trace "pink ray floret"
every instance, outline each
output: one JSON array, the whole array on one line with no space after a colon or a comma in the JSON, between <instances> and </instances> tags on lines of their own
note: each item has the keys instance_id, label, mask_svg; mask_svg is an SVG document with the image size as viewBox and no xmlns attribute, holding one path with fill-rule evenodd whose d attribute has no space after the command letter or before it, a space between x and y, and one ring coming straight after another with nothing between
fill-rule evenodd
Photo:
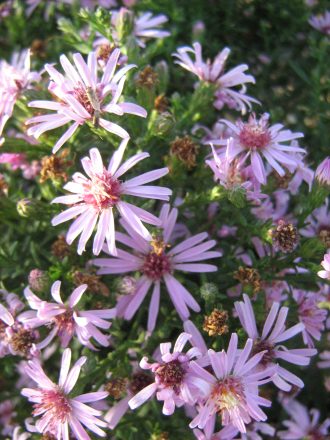
<instances>
[{"instance_id":1,"label":"pink ray floret","mask_svg":"<svg viewBox=\"0 0 330 440\"><path fill-rule=\"evenodd\" d=\"M26 123L33 126L28 129L28 134L37 138L45 132L69 124L70 126L55 144L53 148L53 154L72 136L79 126L89 121L122 138L126 138L130 135L119 125L104 118L105 113L118 115L131 114L143 117L147 115L146 110L137 104L126 102L119 102L126 78L125 74L135 66L128 65L115 72L120 54L120 49L114 49L105 67L101 80L98 76L98 66L95 52L90 52L86 63L81 54L77 53L73 55L73 65L65 55L61 55L60 60L65 76L57 71L53 65L46 64L45 68L51 79L49 86L50 93L56 97L56 101L39 100L30 102L29 107L55 111L55 113L31 117Z\"/></svg>"},{"instance_id":2,"label":"pink ray floret","mask_svg":"<svg viewBox=\"0 0 330 440\"><path fill-rule=\"evenodd\" d=\"M98 274L115 274L139 271L141 275L133 294L124 296L118 305L118 313L126 319L131 319L139 308L152 285L153 287L152 297L149 308L148 331L152 332L155 327L159 309L161 284L164 283L176 310L184 322L190 316L189 309L200 312L200 306L188 291L173 275L176 270L195 273L213 272L217 270L216 266L204 263L200 261L221 257L221 252L209 250L217 243L213 240L207 240L208 233L199 233L170 248L171 238L176 222L178 212L175 208L171 210L169 205L165 204L160 212L161 228L160 233L151 239L141 237L131 226L126 219L122 223L128 234L117 233L117 240L132 249L131 253L118 248L118 256L114 258L102 258L93 260L94 264L99 267Z\"/></svg>"},{"instance_id":3,"label":"pink ray floret","mask_svg":"<svg viewBox=\"0 0 330 440\"><path fill-rule=\"evenodd\" d=\"M328 253L324 255L324 258L321 264L324 270L318 271L318 276L324 279L329 280L330 280L330 253Z\"/></svg>"},{"instance_id":4,"label":"pink ray floret","mask_svg":"<svg viewBox=\"0 0 330 440\"><path fill-rule=\"evenodd\" d=\"M91 402L95 402L103 399L109 394L106 392L93 392L84 394L74 397L70 396L71 392L76 384L82 367L88 358L82 356L70 370L71 358L71 351L68 347L63 353L58 385L49 379L43 370L39 360L35 359L29 361L25 371L37 384L38 388L23 388L22 395L28 398L29 401L33 403L33 417L41 416L36 423L36 428L39 433L46 434L54 436L58 440L69 440L70 436L69 431L69 427L74 436L79 440L83 440L90 439L83 425L97 435L103 437L107 434L100 428L104 428L108 425L99 418L103 413L85 404Z\"/></svg>"},{"instance_id":5,"label":"pink ray floret","mask_svg":"<svg viewBox=\"0 0 330 440\"><path fill-rule=\"evenodd\" d=\"M200 366L194 360L191 364L192 373L200 378L199 384L200 392L204 396L198 408L198 414L188 426L203 429L217 412L221 417L222 426L233 425L239 432L246 433L246 427L252 420L263 421L268 418L259 406L271 406L271 402L258 394L258 387L270 381L276 370L274 366L269 367L260 371L255 370L260 363L265 352L258 353L251 357L253 346L253 340L248 339L243 349L239 351L237 345L238 341L237 334L232 333L227 351L216 352L212 350L208 351L214 375Z\"/></svg>"},{"instance_id":6,"label":"pink ray floret","mask_svg":"<svg viewBox=\"0 0 330 440\"><path fill-rule=\"evenodd\" d=\"M76 217L66 235L67 244L71 244L80 235L78 246L78 255L82 253L96 226L96 232L93 243L93 254L99 254L105 241L109 252L113 255L117 254L115 239L115 226L114 211L117 210L121 217L125 219L136 233L146 239L150 239L150 234L141 221L156 225L160 224L159 219L143 209L124 201L125 195L168 201L172 191L164 187L144 185L162 177L168 173L167 167L147 172L124 182L120 179L122 175L143 159L149 157L149 153L137 153L120 165L129 139L125 139L113 155L107 168L105 168L99 151L96 147L90 150L90 157L86 157L81 160L82 165L88 177L80 173L75 173L71 181L63 187L73 194L54 198L53 203L61 203L72 206L52 219L53 227Z\"/></svg>"},{"instance_id":7,"label":"pink ray floret","mask_svg":"<svg viewBox=\"0 0 330 440\"><path fill-rule=\"evenodd\" d=\"M255 83L255 78L251 75L243 73L248 69L248 65L242 64L226 72L224 71L226 61L230 53L230 48L223 49L215 58L212 63L210 60L204 61L202 57L202 48L200 43L195 42L192 47L180 47L177 52L172 55L177 59L176 63L197 76L202 81L213 83L218 86L215 95L215 100L214 104L217 109L222 109L225 105L236 110L239 110L245 113L247 108L251 109L251 103L258 103L260 102L246 94L246 83ZM191 53L196 57L194 62L189 55ZM239 91L236 87L240 87Z\"/></svg>"},{"instance_id":8,"label":"pink ray floret","mask_svg":"<svg viewBox=\"0 0 330 440\"><path fill-rule=\"evenodd\" d=\"M196 401L198 393L195 382L194 377L191 373L190 366L192 359L201 356L200 351L194 346L185 353L183 350L187 342L191 339L191 335L186 333L181 333L176 342L173 349L173 353L171 353L171 343L164 343L160 344L161 362L149 363L146 357L141 360L140 367L151 371L154 375L155 381L142 390L129 400L129 405L131 409L135 409L140 406L156 394L157 400L164 402L163 407L163 414L167 415L171 415L175 412L175 407L180 407L186 404L193 405Z\"/></svg>"},{"instance_id":9,"label":"pink ray floret","mask_svg":"<svg viewBox=\"0 0 330 440\"><path fill-rule=\"evenodd\" d=\"M290 339L304 330L304 323L299 323L287 329L285 324L289 310L288 307L280 307L280 303L274 302L265 321L261 335L259 334L253 309L250 299L247 294L243 294L243 301L239 301L235 302L235 308L241 323L248 336L253 340L254 346L254 352L265 352L261 365L265 369L270 365L277 364L277 373L272 380L277 387L288 392L293 384L301 389L304 385L303 381L294 374L281 366L276 363L282 360L295 365L304 366L310 364L310 357L316 354L317 350L311 348L301 349L289 349L280 343Z\"/></svg>"},{"instance_id":10,"label":"pink ray floret","mask_svg":"<svg viewBox=\"0 0 330 440\"><path fill-rule=\"evenodd\" d=\"M82 311L78 309L78 304L86 290L88 286L84 284L74 289L67 302L63 302L60 294L61 282L57 281L52 285L51 294L56 303L43 301L33 293L29 287L24 290L24 294L32 310L24 312L18 316L18 320L23 323L33 328L44 326L53 326L52 330L44 340L36 345L39 349L45 348L57 335L60 339L62 347L67 347L74 335L76 335L80 343L92 349L96 349L89 340L93 338L101 345L107 347L109 344L109 336L102 333L99 329L109 329L111 324L108 320L116 317L116 309L105 309Z\"/></svg>"}]
</instances>

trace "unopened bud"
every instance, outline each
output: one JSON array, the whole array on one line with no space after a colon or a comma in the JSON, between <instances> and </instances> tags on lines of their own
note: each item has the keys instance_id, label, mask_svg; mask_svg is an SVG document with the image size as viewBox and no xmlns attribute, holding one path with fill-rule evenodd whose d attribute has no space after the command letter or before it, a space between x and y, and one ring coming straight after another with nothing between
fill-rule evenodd
<instances>
[{"instance_id":1,"label":"unopened bud","mask_svg":"<svg viewBox=\"0 0 330 440\"><path fill-rule=\"evenodd\" d=\"M116 15L115 26L118 36L119 41L125 41L129 36L133 34L134 26L134 18L132 12L126 8L122 7L121 9L120 7L119 13Z\"/></svg>"},{"instance_id":2,"label":"unopened bud","mask_svg":"<svg viewBox=\"0 0 330 440\"><path fill-rule=\"evenodd\" d=\"M28 276L28 282L31 289L33 291L36 293L41 293L45 291L49 288L50 284L50 280L49 276L47 272L39 269L34 269L32 270L31 270Z\"/></svg>"},{"instance_id":3,"label":"unopened bud","mask_svg":"<svg viewBox=\"0 0 330 440\"><path fill-rule=\"evenodd\" d=\"M215 301L216 298L219 293L218 288L215 283L204 283L201 287L200 291L201 295L205 302L207 302L207 303Z\"/></svg>"}]
</instances>

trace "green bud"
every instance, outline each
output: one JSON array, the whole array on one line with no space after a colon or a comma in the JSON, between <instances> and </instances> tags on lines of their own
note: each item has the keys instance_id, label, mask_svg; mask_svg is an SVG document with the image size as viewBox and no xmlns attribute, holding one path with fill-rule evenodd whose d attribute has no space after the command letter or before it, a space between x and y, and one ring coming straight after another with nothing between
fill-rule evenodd
<instances>
[{"instance_id":1,"label":"green bud","mask_svg":"<svg viewBox=\"0 0 330 440\"><path fill-rule=\"evenodd\" d=\"M32 199L24 198L17 202L17 211L21 217L29 217L33 216L36 212L37 203Z\"/></svg>"},{"instance_id":2,"label":"green bud","mask_svg":"<svg viewBox=\"0 0 330 440\"><path fill-rule=\"evenodd\" d=\"M216 299L219 294L219 291L217 286L213 283L205 283L201 286L200 290L201 296L204 300L207 303L211 303L215 302Z\"/></svg>"},{"instance_id":3,"label":"green bud","mask_svg":"<svg viewBox=\"0 0 330 440\"><path fill-rule=\"evenodd\" d=\"M153 135L163 137L169 135L172 131L175 126L175 121L174 116L170 113L166 111L157 115L154 120L150 131Z\"/></svg>"}]
</instances>

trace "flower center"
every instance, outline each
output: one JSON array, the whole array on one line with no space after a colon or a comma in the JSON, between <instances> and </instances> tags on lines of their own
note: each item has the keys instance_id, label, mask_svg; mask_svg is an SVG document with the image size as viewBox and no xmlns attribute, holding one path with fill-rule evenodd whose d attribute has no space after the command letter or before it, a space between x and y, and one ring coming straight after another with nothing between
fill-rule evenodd
<instances>
[{"instance_id":1,"label":"flower center","mask_svg":"<svg viewBox=\"0 0 330 440\"><path fill-rule=\"evenodd\" d=\"M219 380L214 386L211 395L212 399L214 400L217 412L221 413L224 411L229 411L233 410L237 406L245 403L244 392L244 387L240 379L236 377L230 376L222 380Z\"/></svg>"},{"instance_id":2,"label":"flower center","mask_svg":"<svg viewBox=\"0 0 330 440\"><path fill-rule=\"evenodd\" d=\"M29 329L25 329L24 327L20 326L15 329L15 331L10 339L10 343L14 351L23 356L28 356L33 343L35 342L37 338L35 332Z\"/></svg>"},{"instance_id":3,"label":"flower center","mask_svg":"<svg viewBox=\"0 0 330 440\"><path fill-rule=\"evenodd\" d=\"M47 426L50 432L57 432L59 422L64 423L67 421L68 417L71 413L71 406L69 400L62 390L58 389L54 389L52 390L42 390L41 401L40 403L34 405L34 409L33 414L37 416L44 413L43 418L47 419Z\"/></svg>"},{"instance_id":4,"label":"flower center","mask_svg":"<svg viewBox=\"0 0 330 440\"><path fill-rule=\"evenodd\" d=\"M165 253L166 244L161 236L155 236L150 243L152 248L151 252L145 257L144 263L142 269L145 275L153 280L157 280L161 278L165 274L171 272L171 264L170 259Z\"/></svg>"},{"instance_id":5,"label":"flower center","mask_svg":"<svg viewBox=\"0 0 330 440\"><path fill-rule=\"evenodd\" d=\"M61 314L54 317L55 324L58 328L58 334L60 338L69 335L67 334L72 335L74 331L75 326L75 322L73 318L73 311L71 310L67 310L67 311Z\"/></svg>"},{"instance_id":6,"label":"flower center","mask_svg":"<svg viewBox=\"0 0 330 440\"><path fill-rule=\"evenodd\" d=\"M115 205L119 200L120 196L120 192L121 186L119 181L112 176L109 172L104 169L103 173L100 175L94 175L88 183L84 184L85 192L83 196L83 200L88 204L92 205L96 209L100 210L106 209Z\"/></svg>"},{"instance_id":7,"label":"flower center","mask_svg":"<svg viewBox=\"0 0 330 440\"><path fill-rule=\"evenodd\" d=\"M305 440L327 440L327 437L321 433L316 429L311 431L310 431L307 436Z\"/></svg>"},{"instance_id":8,"label":"flower center","mask_svg":"<svg viewBox=\"0 0 330 440\"><path fill-rule=\"evenodd\" d=\"M133 394L136 394L143 389L149 385L154 382L153 381L151 375L147 374L143 372L139 372L134 374L129 386L130 389Z\"/></svg>"},{"instance_id":9,"label":"flower center","mask_svg":"<svg viewBox=\"0 0 330 440\"><path fill-rule=\"evenodd\" d=\"M260 363L264 366L265 366L272 362L274 357L274 346L270 343L268 341L262 340L258 340L254 342L254 344L251 355L252 356L263 351L266 351L263 356Z\"/></svg>"},{"instance_id":10,"label":"flower center","mask_svg":"<svg viewBox=\"0 0 330 440\"><path fill-rule=\"evenodd\" d=\"M174 360L167 363L161 365L157 368L155 372L157 377L162 385L166 387L176 387L180 385L185 375L185 371L181 364L178 360Z\"/></svg>"},{"instance_id":11,"label":"flower center","mask_svg":"<svg viewBox=\"0 0 330 440\"><path fill-rule=\"evenodd\" d=\"M262 149L266 147L271 140L271 136L267 128L257 123L245 123L239 135L239 139L240 143L244 148L249 149Z\"/></svg>"},{"instance_id":12,"label":"flower center","mask_svg":"<svg viewBox=\"0 0 330 440\"><path fill-rule=\"evenodd\" d=\"M100 107L101 100L100 91L97 89L95 90L90 87L85 87L82 85L74 88L72 94L91 116L96 116L98 117L101 111L101 105Z\"/></svg>"}]
</instances>

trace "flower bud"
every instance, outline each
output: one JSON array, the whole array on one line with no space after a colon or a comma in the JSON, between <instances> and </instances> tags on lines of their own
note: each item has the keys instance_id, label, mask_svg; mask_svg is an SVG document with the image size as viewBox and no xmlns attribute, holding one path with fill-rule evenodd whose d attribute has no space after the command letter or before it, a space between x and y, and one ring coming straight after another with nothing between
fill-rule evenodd
<instances>
[{"instance_id":1,"label":"flower bud","mask_svg":"<svg viewBox=\"0 0 330 440\"><path fill-rule=\"evenodd\" d=\"M206 303L210 303L214 302L219 293L218 288L215 283L204 283L201 287L200 292L202 297Z\"/></svg>"},{"instance_id":2,"label":"flower bud","mask_svg":"<svg viewBox=\"0 0 330 440\"><path fill-rule=\"evenodd\" d=\"M39 269L34 269L32 270L31 270L28 276L28 282L31 289L33 291L36 293L41 293L45 291L49 288L50 284L50 280L49 276L47 272Z\"/></svg>"},{"instance_id":3,"label":"flower bud","mask_svg":"<svg viewBox=\"0 0 330 440\"><path fill-rule=\"evenodd\" d=\"M320 163L316 170L315 174L315 178L318 182L321 185L325 185L330 186L330 157L328 156Z\"/></svg>"}]
</instances>

